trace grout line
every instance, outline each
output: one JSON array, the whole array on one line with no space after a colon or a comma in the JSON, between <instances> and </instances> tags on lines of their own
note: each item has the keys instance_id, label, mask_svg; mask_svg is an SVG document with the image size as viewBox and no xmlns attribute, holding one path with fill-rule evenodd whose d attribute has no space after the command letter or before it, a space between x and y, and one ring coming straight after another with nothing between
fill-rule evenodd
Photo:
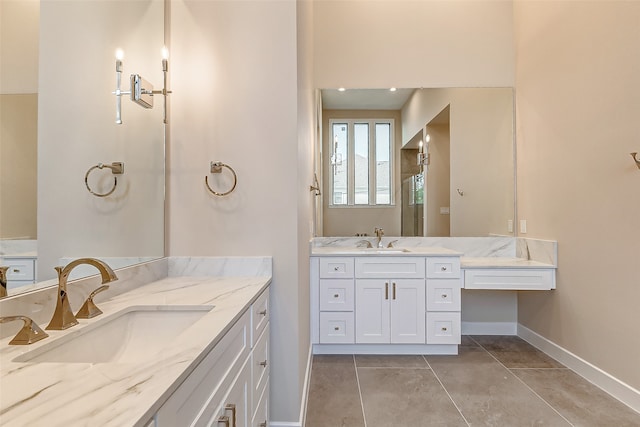
<instances>
[{"instance_id":1,"label":"grout line","mask_svg":"<svg viewBox=\"0 0 640 427\"><path fill-rule=\"evenodd\" d=\"M566 367L554 367L550 368L540 367L511 367L513 368L508 368L506 369L513 370L542 370L546 371L553 370L571 370L570 368Z\"/></svg>"},{"instance_id":2,"label":"grout line","mask_svg":"<svg viewBox=\"0 0 640 427\"><path fill-rule=\"evenodd\" d=\"M427 366L428 367L421 367L401 366L362 366L357 368L362 369L393 369L406 370L404 369L411 370L427 370L431 369Z\"/></svg>"},{"instance_id":3,"label":"grout line","mask_svg":"<svg viewBox=\"0 0 640 427\"><path fill-rule=\"evenodd\" d=\"M355 359L355 355L356 354L352 355L353 359L354 367L358 389L362 412L364 424L364 427L367 427L366 417L364 407L362 393L358 374L356 361Z\"/></svg>"},{"instance_id":4,"label":"grout line","mask_svg":"<svg viewBox=\"0 0 640 427\"><path fill-rule=\"evenodd\" d=\"M521 379L517 376L499 360L490 352L486 349L480 344L477 344L482 348L497 362L507 371L542 401L546 404L563 419L572 427L575 427L573 423L572 423L563 415L552 405L546 400ZM556 369L566 369L564 368L553 368ZM527 369L525 368L518 368L521 369ZM535 368L528 368L531 369L537 369ZM476 343L478 342L474 340Z\"/></svg>"},{"instance_id":5,"label":"grout line","mask_svg":"<svg viewBox=\"0 0 640 427\"><path fill-rule=\"evenodd\" d=\"M433 373L436 379L439 383L451 401L454 405L454 406L458 411L460 415L468 427L472 426L471 425L462 412L442 382L433 368L430 369ZM423 359L424 359L428 366L430 366L430 365L425 355L422 355Z\"/></svg>"}]
</instances>

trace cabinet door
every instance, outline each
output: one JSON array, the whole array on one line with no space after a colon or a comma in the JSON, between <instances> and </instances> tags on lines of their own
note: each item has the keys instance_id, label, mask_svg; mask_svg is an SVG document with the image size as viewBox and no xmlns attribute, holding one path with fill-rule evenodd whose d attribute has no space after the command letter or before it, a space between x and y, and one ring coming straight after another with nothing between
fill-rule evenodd
<instances>
[{"instance_id":1,"label":"cabinet door","mask_svg":"<svg viewBox=\"0 0 640 427\"><path fill-rule=\"evenodd\" d=\"M390 285L391 311L391 343L425 343L425 308L426 303L425 294L425 283L424 279L401 279L399 280L392 280Z\"/></svg>"},{"instance_id":2,"label":"cabinet door","mask_svg":"<svg viewBox=\"0 0 640 427\"><path fill-rule=\"evenodd\" d=\"M382 279L364 279L360 280L356 280L356 304L355 315L356 343L390 343L390 311L389 307L390 301L390 281Z\"/></svg>"},{"instance_id":3,"label":"cabinet door","mask_svg":"<svg viewBox=\"0 0 640 427\"><path fill-rule=\"evenodd\" d=\"M251 372L249 363L245 363L243 368L234 382L222 404L218 409L212 418L205 423L200 424L205 418L204 416L199 419L198 425L208 426L243 427L250 427L251 418L250 417L250 404Z\"/></svg>"}]
</instances>

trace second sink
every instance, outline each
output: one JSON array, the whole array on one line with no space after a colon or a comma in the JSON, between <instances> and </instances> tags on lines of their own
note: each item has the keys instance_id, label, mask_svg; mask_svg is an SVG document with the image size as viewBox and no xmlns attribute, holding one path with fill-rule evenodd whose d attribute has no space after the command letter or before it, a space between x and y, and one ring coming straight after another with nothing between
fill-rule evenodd
<instances>
[{"instance_id":1,"label":"second sink","mask_svg":"<svg viewBox=\"0 0 640 427\"><path fill-rule=\"evenodd\" d=\"M73 331L62 337L14 359L15 362L46 363L123 363L138 362L156 354L184 331L214 308L210 305L194 306L176 306L133 306L100 320L77 331Z\"/></svg>"}]
</instances>

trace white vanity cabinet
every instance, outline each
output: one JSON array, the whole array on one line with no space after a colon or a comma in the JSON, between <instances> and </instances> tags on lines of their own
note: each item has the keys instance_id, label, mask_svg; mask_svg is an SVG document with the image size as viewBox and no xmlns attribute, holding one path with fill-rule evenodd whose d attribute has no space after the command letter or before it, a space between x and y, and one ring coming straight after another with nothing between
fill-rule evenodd
<instances>
[{"instance_id":1,"label":"white vanity cabinet","mask_svg":"<svg viewBox=\"0 0 640 427\"><path fill-rule=\"evenodd\" d=\"M311 256L311 336L314 353L337 354L457 354L457 346L460 342L460 260L458 256L443 256L389 255L376 255L335 257Z\"/></svg>"},{"instance_id":2,"label":"white vanity cabinet","mask_svg":"<svg viewBox=\"0 0 640 427\"><path fill-rule=\"evenodd\" d=\"M269 336L268 287L215 346L209 352L193 371L178 387L156 413L153 425L157 427L194 426L257 427L268 424L268 404L269 362L268 358Z\"/></svg>"}]
</instances>

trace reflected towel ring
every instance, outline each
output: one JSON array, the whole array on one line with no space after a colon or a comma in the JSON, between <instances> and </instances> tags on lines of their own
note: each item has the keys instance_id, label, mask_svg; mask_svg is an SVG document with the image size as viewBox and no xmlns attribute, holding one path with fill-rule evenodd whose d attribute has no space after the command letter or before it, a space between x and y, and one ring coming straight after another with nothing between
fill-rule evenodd
<instances>
[{"instance_id":1,"label":"reflected towel ring","mask_svg":"<svg viewBox=\"0 0 640 427\"><path fill-rule=\"evenodd\" d=\"M233 185L228 191L224 192L219 192L215 191L209 186L208 181L208 176L205 176L205 183L208 190L213 194L217 196L225 196L233 192L236 187L237 183L237 176L233 168L228 165L221 162L213 162L213 160L210 164L210 173L221 173L223 167L229 169L233 176Z\"/></svg>"},{"instance_id":2,"label":"reflected towel ring","mask_svg":"<svg viewBox=\"0 0 640 427\"><path fill-rule=\"evenodd\" d=\"M85 184L88 191L93 195L97 197L104 197L108 196L114 192L117 186L117 178L115 175L124 174L124 162L114 162L110 165L106 165L102 163L98 163L98 164L89 168L85 175ZM88 182L88 178L91 172L96 169L102 169L107 168L111 170L111 171L114 176L114 183L112 189L106 193L98 193L93 191L90 187Z\"/></svg>"}]
</instances>

